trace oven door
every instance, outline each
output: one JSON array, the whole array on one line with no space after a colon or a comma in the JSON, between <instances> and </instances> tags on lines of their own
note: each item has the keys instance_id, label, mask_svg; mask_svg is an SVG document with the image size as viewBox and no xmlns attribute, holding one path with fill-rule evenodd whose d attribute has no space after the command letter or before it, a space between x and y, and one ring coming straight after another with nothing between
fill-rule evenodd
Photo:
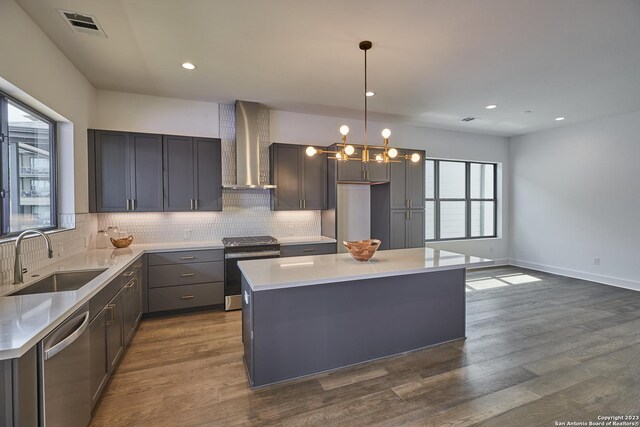
<instances>
[{"instance_id":1,"label":"oven door","mask_svg":"<svg viewBox=\"0 0 640 427\"><path fill-rule=\"evenodd\" d=\"M269 250L267 251L259 251L235 252L225 253L225 308L227 311L232 310L241 309L241 273L237 262L242 261L272 258L277 258L281 255L279 250Z\"/></svg>"}]
</instances>

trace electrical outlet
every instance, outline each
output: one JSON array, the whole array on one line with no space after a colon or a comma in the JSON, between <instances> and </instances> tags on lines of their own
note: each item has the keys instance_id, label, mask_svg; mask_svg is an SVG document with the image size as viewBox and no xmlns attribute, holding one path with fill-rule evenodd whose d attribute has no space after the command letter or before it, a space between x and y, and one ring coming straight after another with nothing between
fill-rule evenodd
<instances>
[{"instance_id":1,"label":"electrical outlet","mask_svg":"<svg viewBox=\"0 0 640 427\"><path fill-rule=\"evenodd\" d=\"M64 256L64 247L63 243L60 243L56 245L55 251L55 255L59 258Z\"/></svg>"},{"instance_id":2,"label":"electrical outlet","mask_svg":"<svg viewBox=\"0 0 640 427\"><path fill-rule=\"evenodd\" d=\"M192 236L192 230L190 229L185 229L183 232L183 239L186 240L190 240Z\"/></svg>"},{"instance_id":3,"label":"electrical outlet","mask_svg":"<svg viewBox=\"0 0 640 427\"><path fill-rule=\"evenodd\" d=\"M601 261L599 257L595 257L593 260L594 265L598 266L600 265L600 261Z\"/></svg>"},{"instance_id":4,"label":"electrical outlet","mask_svg":"<svg viewBox=\"0 0 640 427\"><path fill-rule=\"evenodd\" d=\"M490 249L490 253L493 253L494 251L494 249L491 245Z\"/></svg>"}]
</instances>

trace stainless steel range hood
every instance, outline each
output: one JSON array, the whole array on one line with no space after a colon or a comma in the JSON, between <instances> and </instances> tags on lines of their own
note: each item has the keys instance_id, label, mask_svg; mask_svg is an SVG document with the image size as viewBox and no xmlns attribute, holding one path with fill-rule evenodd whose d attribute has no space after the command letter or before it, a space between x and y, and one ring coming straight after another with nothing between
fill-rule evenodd
<instances>
[{"instance_id":1,"label":"stainless steel range hood","mask_svg":"<svg viewBox=\"0 0 640 427\"><path fill-rule=\"evenodd\" d=\"M235 111L236 119L235 123L236 133L236 184L226 184L223 188L240 189L267 189L276 188L276 185L264 184L260 184L260 144L258 128L258 103L238 100L235 104Z\"/></svg>"}]
</instances>

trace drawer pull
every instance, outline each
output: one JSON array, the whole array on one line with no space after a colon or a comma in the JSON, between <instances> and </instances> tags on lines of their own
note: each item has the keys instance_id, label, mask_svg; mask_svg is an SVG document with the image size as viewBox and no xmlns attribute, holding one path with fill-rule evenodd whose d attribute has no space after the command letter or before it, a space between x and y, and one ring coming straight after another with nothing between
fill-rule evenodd
<instances>
[{"instance_id":1,"label":"drawer pull","mask_svg":"<svg viewBox=\"0 0 640 427\"><path fill-rule=\"evenodd\" d=\"M196 257L194 256L183 256L179 259L184 260L189 260L196 259Z\"/></svg>"},{"instance_id":2,"label":"drawer pull","mask_svg":"<svg viewBox=\"0 0 640 427\"><path fill-rule=\"evenodd\" d=\"M302 251L308 253L310 252L314 252L317 250L313 248L311 249L305 249Z\"/></svg>"},{"instance_id":3,"label":"drawer pull","mask_svg":"<svg viewBox=\"0 0 640 427\"><path fill-rule=\"evenodd\" d=\"M137 268L135 269L140 268L142 267L142 263L135 265L134 268Z\"/></svg>"},{"instance_id":4,"label":"drawer pull","mask_svg":"<svg viewBox=\"0 0 640 427\"><path fill-rule=\"evenodd\" d=\"M185 300L189 299L193 299L195 297L192 295L184 295L186 296L182 296L181 299Z\"/></svg>"},{"instance_id":5,"label":"drawer pull","mask_svg":"<svg viewBox=\"0 0 640 427\"><path fill-rule=\"evenodd\" d=\"M133 275L135 273L132 271L130 271L123 274L124 277L129 277Z\"/></svg>"},{"instance_id":6,"label":"drawer pull","mask_svg":"<svg viewBox=\"0 0 640 427\"><path fill-rule=\"evenodd\" d=\"M195 275L196 274L192 272L190 273L185 273L181 274L181 277L191 277Z\"/></svg>"}]
</instances>

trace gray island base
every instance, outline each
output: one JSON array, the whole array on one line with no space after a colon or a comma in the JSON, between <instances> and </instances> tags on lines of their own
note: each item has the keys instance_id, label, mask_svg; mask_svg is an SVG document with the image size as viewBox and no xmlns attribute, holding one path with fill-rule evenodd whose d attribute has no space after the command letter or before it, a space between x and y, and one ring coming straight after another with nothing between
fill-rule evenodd
<instances>
[{"instance_id":1,"label":"gray island base","mask_svg":"<svg viewBox=\"0 0 640 427\"><path fill-rule=\"evenodd\" d=\"M272 289L259 289L243 274L242 284L243 302L242 308L244 357L251 388L255 388L427 347L465 337L465 262L449 269L379 277L364 278L301 286L289 286ZM244 270L251 272L248 264L255 261L248 261ZM478 264L491 261L478 259ZM268 268L279 268L275 263Z\"/></svg>"}]
</instances>

